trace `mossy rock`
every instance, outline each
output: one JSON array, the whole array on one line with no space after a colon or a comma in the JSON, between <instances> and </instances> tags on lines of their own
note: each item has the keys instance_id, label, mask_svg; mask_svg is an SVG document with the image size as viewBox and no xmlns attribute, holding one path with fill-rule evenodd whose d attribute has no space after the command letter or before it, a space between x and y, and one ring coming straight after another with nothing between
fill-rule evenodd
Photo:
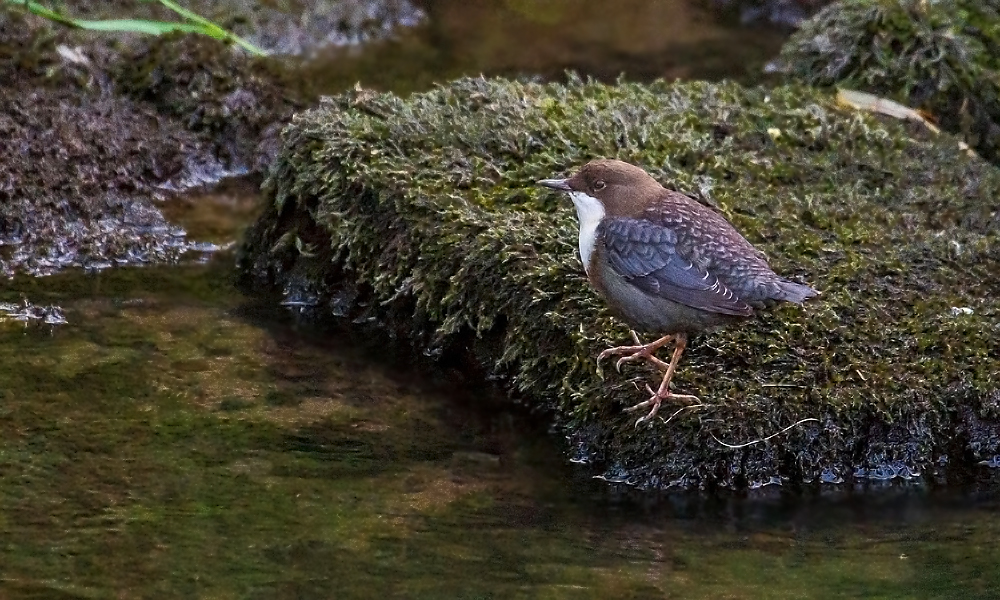
<instances>
[{"instance_id":1,"label":"mossy rock","mask_svg":"<svg viewBox=\"0 0 1000 600\"><path fill-rule=\"evenodd\" d=\"M0 278L23 274L46 275L68 267L99 269L115 265L175 262L186 252L204 248L162 216L162 203L174 191L211 183L228 173L243 172L258 176L277 152L279 130L298 106L312 100L306 85L285 87L273 61L254 61L209 38L194 35L132 38L131 43L119 45L109 36L63 27L13 9L0 12L0 136L3 175L0 179ZM81 59L69 59L63 51L72 47Z\"/></svg>"},{"instance_id":2,"label":"mossy rock","mask_svg":"<svg viewBox=\"0 0 1000 600\"><path fill-rule=\"evenodd\" d=\"M608 476L650 486L752 487L776 481L800 482L911 475L941 464L968 466L997 454L1000 437L1000 345L998 341L1000 251L996 199L1000 193L1000 171L960 151L953 137L932 138L919 127L839 109L829 95L806 88L748 89L734 84L672 83L602 85L574 80L563 86L467 78L409 98L360 90L326 100L319 108L299 115L283 134L283 148L265 186L269 207L248 233L238 264L247 285L277 287L293 299L314 302L322 312L382 325L411 342L416 351L466 365L555 422L578 457L592 461ZM593 157L616 157L642 165L667 186L692 193L717 208L769 257L776 272L809 282L824 293L804 306L785 305L739 326L693 338L673 385L678 392L698 394L707 405L639 428L624 408L646 398L641 386L657 376L642 365L599 377L594 360L599 350L628 340L628 329L612 318L585 280L576 250L576 215L565 198L533 185L536 180L569 172ZM737 449L722 445L764 438L804 418L816 418L767 441Z\"/></svg>"},{"instance_id":3,"label":"mossy rock","mask_svg":"<svg viewBox=\"0 0 1000 600\"><path fill-rule=\"evenodd\" d=\"M947 130L960 136L986 159L1000 164L1000 0L848 0L835 3L804 23L783 47L779 62L790 79L818 86L837 86L865 91L927 111Z\"/></svg>"}]
</instances>

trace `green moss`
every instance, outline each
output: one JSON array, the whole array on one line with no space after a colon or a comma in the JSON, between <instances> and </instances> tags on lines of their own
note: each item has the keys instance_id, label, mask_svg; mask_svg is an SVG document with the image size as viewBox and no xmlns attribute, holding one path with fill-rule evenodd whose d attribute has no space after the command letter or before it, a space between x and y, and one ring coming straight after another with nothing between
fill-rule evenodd
<instances>
[{"instance_id":1,"label":"green moss","mask_svg":"<svg viewBox=\"0 0 1000 600\"><path fill-rule=\"evenodd\" d=\"M407 99L364 91L341 95L295 119L265 187L271 206L249 233L240 260L241 277L329 300L334 314L373 319L411 340L416 349L471 364L522 400L551 413L583 455L602 462L609 473L652 485L755 485L778 477L800 482L894 466L919 472L947 453L954 464L989 456L998 450L996 412L1000 349L997 340L997 198L1000 180L995 168L961 153L952 138L927 139L900 124L838 109L827 95L803 88L748 89L732 84L685 83L540 85L468 78ZM621 410L645 398L635 385L654 376L640 367L598 378L594 357L602 349L627 338L627 327L613 320L586 283L576 253L576 221L571 207L532 182L565 172L602 155L642 164L668 186L702 194L769 255L777 272L811 281L824 295L804 307L785 306L738 327L695 338L675 380L675 390L698 393L709 406L652 427L633 428L634 416ZM819 418L767 443L732 451L716 441L741 442L769 435L804 417ZM951 307L970 307L974 312L953 317Z\"/></svg>"},{"instance_id":2,"label":"green moss","mask_svg":"<svg viewBox=\"0 0 1000 600\"><path fill-rule=\"evenodd\" d=\"M1000 163L1000 3L996 0L851 0L834 3L805 23L783 48L780 60L791 79L821 86L837 86L863 90L929 111L947 130L959 135L986 158Z\"/></svg>"}]
</instances>

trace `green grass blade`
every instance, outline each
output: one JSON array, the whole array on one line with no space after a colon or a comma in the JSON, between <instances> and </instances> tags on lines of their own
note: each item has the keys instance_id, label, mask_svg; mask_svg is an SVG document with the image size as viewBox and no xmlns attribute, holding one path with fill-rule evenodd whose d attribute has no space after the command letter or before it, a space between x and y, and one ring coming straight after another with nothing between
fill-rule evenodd
<instances>
[{"instance_id":1,"label":"green grass blade","mask_svg":"<svg viewBox=\"0 0 1000 600\"><path fill-rule=\"evenodd\" d=\"M222 31L225 31L213 22L179 5L171 0L155 0L160 3L160 4L187 19L206 26L217 28Z\"/></svg>"},{"instance_id":2,"label":"green grass blade","mask_svg":"<svg viewBox=\"0 0 1000 600\"><path fill-rule=\"evenodd\" d=\"M202 26L193 24L156 21L137 19L113 19L109 20L74 20L74 25L82 29L97 31L134 32L152 35L159 35L177 31L189 33L199 33L210 35Z\"/></svg>"},{"instance_id":3,"label":"green grass blade","mask_svg":"<svg viewBox=\"0 0 1000 600\"><path fill-rule=\"evenodd\" d=\"M69 17L66 17L39 4L33 1L29 1L7 0L7 3L25 7L32 13L42 17L67 26L75 27L75 20Z\"/></svg>"},{"instance_id":4,"label":"green grass blade","mask_svg":"<svg viewBox=\"0 0 1000 600\"><path fill-rule=\"evenodd\" d=\"M255 55L266 55L267 53L243 38L225 30L225 29L211 21L179 5L171 0L156 0L162 5L189 20L199 24L210 30L216 31L217 35L211 35L217 39L231 41L236 44Z\"/></svg>"},{"instance_id":5,"label":"green grass blade","mask_svg":"<svg viewBox=\"0 0 1000 600\"><path fill-rule=\"evenodd\" d=\"M196 33L208 36L221 41L234 43L251 53L263 57L266 52L248 41L228 31L209 20L178 5L170 0L157 0L166 7L192 22L190 23L158 21L145 19L127 19L83 20L64 15L32 0L1 0L8 4L25 7L31 13L66 26L95 31L133 32L151 35L159 35L174 32Z\"/></svg>"}]
</instances>

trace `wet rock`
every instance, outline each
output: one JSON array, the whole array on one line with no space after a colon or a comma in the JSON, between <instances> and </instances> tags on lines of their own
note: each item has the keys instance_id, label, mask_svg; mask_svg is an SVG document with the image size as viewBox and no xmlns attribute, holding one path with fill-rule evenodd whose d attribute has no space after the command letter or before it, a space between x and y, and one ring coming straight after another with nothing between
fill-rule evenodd
<instances>
[{"instance_id":1,"label":"wet rock","mask_svg":"<svg viewBox=\"0 0 1000 600\"><path fill-rule=\"evenodd\" d=\"M213 40L199 36L162 36L129 46L109 68L118 93L147 105L211 146L211 160L207 164L189 159L184 173L169 183L180 188L216 181L223 175L262 173L271 162L278 146L277 137L283 124L314 95L307 82L295 81L288 75L286 67L275 58L254 59L241 52L232 51Z\"/></svg>"},{"instance_id":2,"label":"wet rock","mask_svg":"<svg viewBox=\"0 0 1000 600\"><path fill-rule=\"evenodd\" d=\"M214 12L221 15L241 14L240 23L233 23L233 30L238 33L244 31L248 39L271 52L300 55L312 53L327 46L353 45L387 38L400 28L416 25L425 19L423 11L410 0L321 0L283 5L241 1L221 0Z\"/></svg>"},{"instance_id":3,"label":"wet rock","mask_svg":"<svg viewBox=\"0 0 1000 600\"><path fill-rule=\"evenodd\" d=\"M424 19L424 12L410 0L312 0L297 2L260 2L244 0L193 0L182 4L188 9L247 39L269 53L307 55L331 45L339 46L357 44L386 38L399 28L416 25ZM140 0L118 0L110 1L78 0L66 9L75 16L90 19L131 17L178 21L178 15L156 2L144 2Z\"/></svg>"},{"instance_id":4,"label":"wet rock","mask_svg":"<svg viewBox=\"0 0 1000 600\"><path fill-rule=\"evenodd\" d=\"M53 305L45 306L38 306L26 300L19 304L0 302L0 324L8 321L26 323L42 323L46 325L62 325L68 322L61 307Z\"/></svg>"},{"instance_id":5,"label":"wet rock","mask_svg":"<svg viewBox=\"0 0 1000 600\"><path fill-rule=\"evenodd\" d=\"M44 275L71 266L100 269L115 265L173 261L189 250L203 252L207 246L188 241L183 229L168 224L157 204L169 200L172 192L215 182L225 175L260 173L275 153L279 128L299 105L297 93L307 94L301 86L283 85L271 62L254 61L212 40L196 36L136 39L119 47L112 39L55 27L39 19L5 11L0 18L0 68L5 76L0 82L0 149L4 170L0 183L0 274L9 277L18 272Z\"/></svg>"},{"instance_id":6,"label":"wet rock","mask_svg":"<svg viewBox=\"0 0 1000 600\"><path fill-rule=\"evenodd\" d=\"M755 23L762 22L791 27L798 27L801 23L831 1L829 0L711 0L711 4L718 8L726 10L736 11L743 23Z\"/></svg>"},{"instance_id":7,"label":"wet rock","mask_svg":"<svg viewBox=\"0 0 1000 600\"><path fill-rule=\"evenodd\" d=\"M947 130L959 136L984 157L995 163L1000 163L1000 26L1000 0L892 1L862 0L834 3L805 23L784 46L776 67L790 79L818 86L835 86L860 90L897 101L930 114Z\"/></svg>"},{"instance_id":8,"label":"wet rock","mask_svg":"<svg viewBox=\"0 0 1000 600\"><path fill-rule=\"evenodd\" d=\"M67 266L103 267L114 264L174 259L184 247L183 233L169 226L151 202L152 182L166 179L181 168L182 157L177 148L188 148L192 154L198 154L199 140L182 129L163 128L161 117L146 107L102 93L106 80L82 50L69 48L58 35L41 33L15 17L0 22L0 37L13 42L2 59L9 77L0 87L0 153L4 158L4 173L0 185L0 272L8 277L18 270L45 275Z\"/></svg>"},{"instance_id":9,"label":"wet rock","mask_svg":"<svg viewBox=\"0 0 1000 600\"><path fill-rule=\"evenodd\" d=\"M313 310L365 327L378 324L421 354L497 382L512 397L552 419L568 440L571 458L603 471L606 478L645 486L746 488L779 482L842 481L857 477L913 477L989 459L998 454L998 413L1000 224L995 199L1000 192L1000 172L960 150L955 139L908 124L838 108L831 95L796 86L765 90L729 84L688 83L610 86L572 81L565 86L467 78L406 99L360 89L334 98L299 116L283 135L283 147L265 185L268 209L249 231L239 260L241 279L258 293L267 286L310 301L295 310ZM643 399L642 384L657 377L640 366L599 378L593 361L600 350L627 339L627 328L613 319L586 283L577 255L575 214L563 199L533 185L603 155L639 163L670 187L703 194L764 252L777 272L813 283L824 295L803 307L785 306L740 326L700 336L688 347L675 389L700 395L706 405L639 429L623 408ZM815 418L764 442L733 448L771 435L805 418ZM952 306L970 307L974 311L953 317Z\"/></svg>"}]
</instances>

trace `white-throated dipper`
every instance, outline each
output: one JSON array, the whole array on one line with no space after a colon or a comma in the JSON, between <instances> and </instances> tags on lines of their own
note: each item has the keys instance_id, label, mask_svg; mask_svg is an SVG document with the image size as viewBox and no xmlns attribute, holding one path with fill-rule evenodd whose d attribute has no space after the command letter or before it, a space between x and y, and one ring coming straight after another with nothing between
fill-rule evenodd
<instances>
[{"instance_id":1,"label":"white-throated dipper","mask_svg":"<svg viewBox=\"0 0 1000 600\"><path fill-rule=\"evenodd\" d=\"M602 159L589 162L570 178L541 180L537 184L570 194L579 218L579 253L590 283L609 305L614 313L635 329L664 336L648 344L642 344L633 330L634 345L607 349L598 356L598 361L613 355L621 355L616 365L644 358L665 372L661 384L651 397L628 410L653 407L637 424L655 417L663 400L699 401L696 396L673 394L668 387L690 335L747 318L754 310L775 301L801 302L819 294L813 288L784 279L771 270L763 253L754 248L723 216L680 193L665 189L643 169L621 161ZM652 353L673 340L676 346L669 364L660 360Z\"/></svg>"}]
</instances>

